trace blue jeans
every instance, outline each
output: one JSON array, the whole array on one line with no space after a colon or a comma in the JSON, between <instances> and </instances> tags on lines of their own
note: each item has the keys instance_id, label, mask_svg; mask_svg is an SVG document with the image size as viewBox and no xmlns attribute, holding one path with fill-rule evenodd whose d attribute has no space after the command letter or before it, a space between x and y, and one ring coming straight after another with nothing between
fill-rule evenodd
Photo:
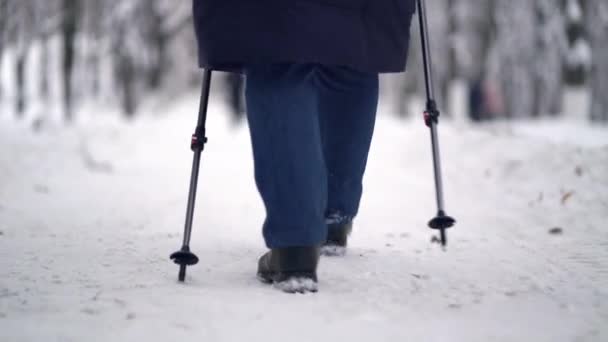
<instances>
[{"instance_id":1,"label":"blue jeans","mask_svg":"<svg viewBox=\"0 0 608 342\"><path fill-rule=\"evenodd\" d=\"M378 100L378 74L362 73L345 67L332 67L313 64L252 65L246 69L246 103L254 157L255 179L266 209L266 219L262 230L268 248L319 245L325 241L327 234L327 220L351 220L357 214L362 193L362 182L373 132Z\"/></svg>"}]
</instances>

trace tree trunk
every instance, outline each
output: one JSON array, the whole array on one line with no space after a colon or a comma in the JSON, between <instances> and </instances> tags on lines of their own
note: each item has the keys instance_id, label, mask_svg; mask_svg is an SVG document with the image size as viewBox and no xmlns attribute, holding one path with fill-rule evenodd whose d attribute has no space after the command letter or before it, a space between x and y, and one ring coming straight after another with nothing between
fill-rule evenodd
<instances>
[{"instance_id":1,"label":"tree trunk","mask_svg":"<svg viewBox=\"0 0 608 342\"><path fill-rule=\"evenodd\" d=\"M157 34L154 41L154 53L155 59L148 73L148 88L152 90L156 90L160 88L163 84L165 71L166 67L166 57L165 59L166 51L166 38L162 32L158 32L158 36Z\"/></svg>"},{"instance_id":2,"label":"tree trunk","mask_svg":"<svg viewBox=\"0 0 608 342\"><path fill-rule=\"evenodd\" d=\"M432 58L432 62L435 92L435 97L442 113L449 116L449 112L445 110L448 105L448 90L451 79L450 71L452 62L452 51L450 45L450 7L449 0L432 0L426 2L427 8L428 30L429 40Z\"/></svg>"},{"instance_id":3,"label":"tree trunk","mask_svg":"<svg viewBox=\"0 0 608 342\"><path fill-rule=\"evenodd\" d=\"M133 118L137 105L137 72L138 70L135 58L133 54L135 50L129 47L129 39L132 38L129 22L123 19L119 19L115 24L115 31L113 35L112 49L113 55L113 68L116 87L119 91L123 112L127 118Z\"/></svg>"},{"instance_id":4,"label":"tree trunk","mask_svg":"<svg viewBox=\"0 0 608 342\"><path fill-rule=\"evenodd\" d=\"M0 37L0 71L2 70L3 58L3 46L2 37ZM0 102L2 102L3 98L3 90L2 83L0 80ZM2 32L1 30L0 32Z\"/></svg>"},{"instance_id":5,"label":"tree trunk","mask_svg":"<svg viewBox=\"0 0 608 342\"><path fill-rule=\"evenodd\" d=\"M492 3L487 0L452 0L452 11L454 51L454 72L456 77L466 81L468 88L468 115L472 121L487 119L492 115L485 106L486 96L483 87L486 77L487 62L493 34L492 15Z\"/></svg>"},{"instance_id":6,"label":"tree trunk","mask_svg":"<svg viewBox=\"0 0 608 342\"><path fill-rule=\"evenodd\" d=\"M64 93L63 99L63 103L65 111L65 117L67 121L71 121L73 118L73 114L72 110L73 106L73 92L72 79L74 66L75 52L75 40L79 13L77 0L63 0L63 12L62 29L63 51L62 74L62 81Z\"/></svg>"},{"instance_id":7,"label":"tree trunk","mask_svg":"<svg viewBox=\"0 0 608 342\"><path fill-rule=\"evenodd\" d=\"M93 97L98 97L100 92L100 81L99 77L100 73L99 71L100 59L97 53L92 53L88 58L87 69L87 73L90 73L91 90Z\"/></svg>"},{"instance_id":8,"label":"tree trunk","mask_svg":"<svg viewBox=\"0 0 608 342\"><path fill-rule=\"evenodd\" d=\"M27 57L27 51L18 54L16 60L15 73L16 88L15 107L15 111L20 119L24 116L26 108L25 82L25 68Z\"/></svg>"},{"instance_id":9,"label":"tree trunk","mask_svg":"<svg viewBox=\"0 0 608 342\"><path fill-rule=\"evenodd\" d=\"M119 81L122 88L122 105L125 115L129 118L133 118L136 110L137 102L136 104L135 79L135 66L131 56L125 54L119 57Z\"/></svg>"},{"instance_id":10,"label":"tree trunk","mask_svg":"<svg viewBox=\"0 0 608 342\"><path fill-rule=\"evenodd\" d=\"M536 0L537 18L537 44L536 48L534 73L535 79L535 86L537 100L534 112L538 114L550 114L555 115L562 113L563 83L564 77L563 73L566 56L567 46L566 26L564 14L560 6L555 6L555 0Z\"/></svg>"},{"instance_id":11,"label":"tree trunk","mask_svg":"<svg viewBox=\"0 0 608 342\"><path fill-rule=\"evenodd\" d=\"M82 21L83 30L87 37L86 61L85 63L87 78L87 88L94 97L98 97L100 92L100 77L101 53L103 37L106 32L104 32L104 17L110 14L106 9L107 3L96 0L87 0L82 10L84 19Z\"/></svg>"},{"instance_id":12,"label":"tree trunk","mask_svg":"<svg viewBox=\"0 0 608 342\"><path fill-rule=\"evenodd\" d=\"M158 2L154 0L148 0L142 4L142 19L144 23L144 34L146 47L150 56L150 62L145 71L145 85L148 90L157 90L162 86L166 65L166 53L167 37L164 31L163 23L164 18L158 7Z\"/></svg>"},{"instance_id":13,"label":"tree trunk","mask_svg":"<svg viewBox=\"0 0 608 342\"><path fill-rule=\"evenodd\" d=\"M603 47L599 47L593 51L593 61L591 75L591 108L590 117L592 121L595 121L608 123L608 98L607 94L608 84L608 40L604 37L602 42L595 42L597 44L603 43Z\"/></svg>"},{"instance_id":14,"label":"tree trunk","mask_svg":"<svg viewBox=\"0 0 608 342\"><path fill-rule=\"evenodd\" d=\"M496 26L496 37L493 48L493 65L504 102L504 109L506 118L527 117L534 115L536 98L533 75L534 71L535 49L535 37L533 33L535 29L535 19L534 3L528 0L511 0L509 1L496 1L494 9L494 19Z\"/></svg>"},{"instance_id":15,"label":"tree trunk","mask_svg":"<svg viewBox=\"0 0 608 342\"><path fill-rule=\"evenodd\" d=\"M592 54L592 63L590 76L591 92L591 106L590 117L592 121L608 122L608 97L606 94L608 87L608 4L603 0L589 0L587 3L587 22Z\"/></svg>"},{"instance_id":16,"label":"tree trunk","mask_svg":"<svg viewBox=\"0 0 608 342\"><path fill-rule=\"evenodd\" d=\"M3 0L0 0L0 73L2 69L3 56L4 52L4 41L6 37L6 33L7 21L8 19L6 14L8 10L7 1ZM2 84L0 81L0 103L3 97L3 91Z\"/></svg>"},{"instance_id":17,"label":"tree trunk","mask_svg":"<svg viewBox=\"0 0 608 342\"><path fill-rule=\"evenodd\" d=\"M40 81L39 88L40 96L43 101L47 102L49 98L49 55L48 40L48 36L42 35L40 42L41 46L40 61Z\"/></svg>"}]
</instances>

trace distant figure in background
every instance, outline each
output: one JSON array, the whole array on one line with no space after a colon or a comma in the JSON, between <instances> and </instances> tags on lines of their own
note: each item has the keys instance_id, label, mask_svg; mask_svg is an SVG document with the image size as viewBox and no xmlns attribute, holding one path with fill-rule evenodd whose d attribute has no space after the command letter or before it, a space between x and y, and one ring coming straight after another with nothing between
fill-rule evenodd
<instances>
[{"instance_id":1,"label":"distant figure in background","mask_svg":"<svg viewBox=\"0 0 608 342\"><path fill-rule=\"evenodd\" d=\"M497 88L496 84L483 76L470 84L469 95L469 115L471 120L476 122L494 119L500 117L504 111L504 104L501 92Z\"/></svg>"},{"instance_id":2,"label":"distant figure in background","mask_svg":"<svg viewBox=\"0 0 608 342\"><path fill-rule=\"evenodd\" d=\"M227 90L227 100L230 110L230 114L232 118L232 123L236 125L240 124L245 118L245 111L246 111L244 99L244 78L242 74L233 72L228 74L226 78Z\"/></svg>"},{"instance_id":3,"label":"distant figure in background","mask_svg":"<svg viewBox=\"0 0 608 342\"><path fill-rule=\"evenodd\" d=\"M257 275L262 282L273 283L286 292L317 291L317 267L322 245L329 252L344 248L360 203L363 178L375 122L379 88L379 73L404 71L408 47L410 22L415 10L415 0L304 0L300 1L194 0L193 11L199 47L200 67L244 72L246 79L246 105L253 149L256 183L266 209L263 233L269 251L259 259Z\"/></svg>"},{"instance_id":4,"label":"distant figure in background","mask_svg":"<svg viewBox=\"0 0 608 342\"><path fill-rule=\"evenodd\" d=\"M483 82L481 79L477 79L469 84L469 116L472 121L478 122L484 120L488 118L485 111L484 98L483 86Z\"/></svg>"}]
</instances>

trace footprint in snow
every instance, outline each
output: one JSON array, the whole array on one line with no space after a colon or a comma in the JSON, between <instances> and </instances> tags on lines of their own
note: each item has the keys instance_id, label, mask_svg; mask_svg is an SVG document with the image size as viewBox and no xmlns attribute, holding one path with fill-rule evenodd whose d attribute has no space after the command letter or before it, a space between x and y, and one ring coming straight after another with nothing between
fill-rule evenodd
<instances>
[{"instance_id":1,"label":"footprint in snow","mask_svg":"<svg viewBox=\"0 0 608 342\"><path fill-rule=\"evenodd\" d=\"M61 284L64 282L60 279L62 278L58 275L53 275L52 278L52 283L57 284Z\"/></svg>"},{"instance_id":2,"label":"footprint in snow","mask_svg":"<svg viewBox=\"0 0 608 342\"><path fill-rule=\"evenodd\" d=\"M174 322L173 325L175 327L183 330L188 331L192 329L189 325L181 323Z\"/></svg>"},{"instance_id":3,"label":"footprint in snow","mask_svg":"<svg viewBox=\"0 0 608 342\"><path fill-rule=\"evenodd\" d=\"M426 280L430 279L431 278L427 275L423 274L418 274L412 273L411 275L415 278L417 279Z\"/></svg>"},{"instance_id":4,"label":"footprint in snow","mask_svg":"<svg viewBox=\"0 0 608 342\"><path fill-rule=\"evenodd\" d=\"M114 298L113 301L117 306L118 304L118 306L123 308L127 306L127 305L126 301L123 300L118 298Z\"/></svg>"},{"instance_id":5,"label":"footprint in snow","mask_svg":"<svg viewBox=\"0 0 608 342\"><path fill-rule=\"evenodd\" d=\"M551 228L548 232L552 235L562 235L563 233L563 229L560 227L553 227L555 228Z\"/></svg>"},{"instance_id":6,"label":"footprint in snow","mask_svg":"<svg viewBox=\"0 0 608 342\"><path fill-rule=\"evenodd\" d=\"M95 316L100 314L100 310L88 307L86 308L81 309L81 312L85 314Z\"/></svg>"},{"instance_id":7,"label":"footprint in snow","mask_svg":"<svg viewBox=\"0 0 608 342\"><path fill-rule=\"evenodd\" d=\"M36 184L33 188L36 193L43 194L49 194L50 192L49 188L46 185Z\"/></svg>"}]
</instances>

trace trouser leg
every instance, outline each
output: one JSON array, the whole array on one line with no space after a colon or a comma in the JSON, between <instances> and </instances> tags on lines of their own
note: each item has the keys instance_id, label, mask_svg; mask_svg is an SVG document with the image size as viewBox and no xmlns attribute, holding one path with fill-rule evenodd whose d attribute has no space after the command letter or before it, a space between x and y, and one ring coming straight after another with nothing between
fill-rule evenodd
<instances>
[{"instance_id":1,"label":"trouser leg","mask_svg":"<svg viewBox=\"0 0 608 342\"><path fill-rule=\"evenodd\" d=\"M318 104L324 155L328 176L328 202L326 215L330 220L352 220L358 211L362 193L362 181L365 170L374 128L377 108L379 87L378 74L363 73L348 68L332 67L322 67L317 79L319 92L319 100Z\"/></svg>"},{"instance_id":2,"label":"trouser leg","mask_svg":"<svg viewBox=\"0 0 608 342\"><path fill-rule=\"evenodd\" d=\"M249 67L246 72L246 96L249 124L253 149L256 184L263 200L266 211L263 233L267 246L271 248L318 245L325 240L327 232L324 218L327 202L327 177L321 142L318 112L318 91L314 81L316 67L309 65L269 65Z\"/></svg>"}]
</instances>

